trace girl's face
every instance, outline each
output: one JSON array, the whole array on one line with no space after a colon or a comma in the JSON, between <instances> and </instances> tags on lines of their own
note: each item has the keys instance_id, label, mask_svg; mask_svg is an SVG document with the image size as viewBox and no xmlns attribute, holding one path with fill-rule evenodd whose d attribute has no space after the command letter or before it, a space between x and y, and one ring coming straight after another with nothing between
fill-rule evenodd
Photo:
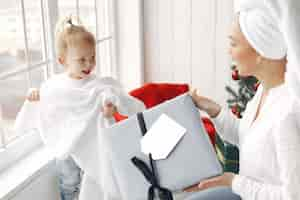
<instances>
[{"instance_id":1,"label":"girl's face","mask_svg":"<svg viewBox=\"0 0 300 200\"><path fill-rule=\"evenodd\" d=\"M244 36L240 29L240 26L237 19L234 23L231 28L231 30L229 36L230 42L229 53L235 62L240 75L243 76L255 76L260 68L257 63L258 63L259 56L257 52L253 49Z\"/></svg>"},{"instance_id":2,"label":"girl's face","mask_svg":"<svg viewBox=\"0 0 300 200\"><path fill-rule=\"evenodd\" d=\"M65 58L60 58L61 65L62 64L63 64L69 76L76 79L81 79L89 76L95 67L95 46L86 42L80 42L70 47L69 47L64 57Z\"/></svg>"}]
</instances>

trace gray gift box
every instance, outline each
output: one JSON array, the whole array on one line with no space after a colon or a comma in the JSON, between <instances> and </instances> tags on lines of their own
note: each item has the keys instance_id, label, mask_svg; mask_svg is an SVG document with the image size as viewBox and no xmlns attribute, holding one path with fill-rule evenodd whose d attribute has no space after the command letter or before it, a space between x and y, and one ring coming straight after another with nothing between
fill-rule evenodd
<instances>
[{"instance_id":1,"label":"gray gift box","mask_svg":"<svg viewBox=\"0 0 300 200\"><path fill-rule=\"evenodd\" d=\"M163 114L165 114L174 120L186 129L186 133L166 159L154 161L154 168L157 180L160 186L173 192L177 192L187 187L195 184L202 180L222 174L222 168L218 160L214 149L212 145L201 121L199 112L188 94L184 94L157 106L142 113L143 118L147 129L150 129L153 123ZM149 160L149 156L141 152L141 148L140 141L143 136L137 114L121 122L115 124L109 128L103 130L103 135L109 149L108 150L111 158L113 171L121 193L122 199L127 200L143 200L148 198L149 193L149 189L151 185L140 170L132 163L132 158L135 157L146 163L151 170L151 164Z\"/></svg>"}]
</instances>

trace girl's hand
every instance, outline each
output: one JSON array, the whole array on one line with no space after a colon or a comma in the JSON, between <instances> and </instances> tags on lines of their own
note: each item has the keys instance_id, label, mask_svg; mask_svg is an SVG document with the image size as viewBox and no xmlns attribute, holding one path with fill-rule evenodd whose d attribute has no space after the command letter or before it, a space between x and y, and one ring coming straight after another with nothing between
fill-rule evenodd
<instances>
[{"instance_id":1,"label":"girl's hand","mask_svg":"<svg viewBox=\"0 0 300 200\"><path fill-rule=\"evenodd\" d=\"M103 112L103 116L106 118L112 118L113 116L117 111L116 105L115 107L112 103L107 103L109 104L104 104L106 105L102 107L101 110Z\"/></svg>"},{"instance_id":2,"label":"girl's hand","mask_svg":"<svg viewBox=\"0 0 300 200\"><path fill-rule=\"evenodd\" d=\"M39 90L35 88L31 88L29 91L29 93L26 98L28 100L31 102L35 101L39 101L40 99L40 97Z\"/></svg>"},{"instance_id":3,"label":"girl's hand","mask_svg":"<svg viewBox=\"0 0 300 200\"><path fill-rule=\"evenodd\" d=\"M221 186L230 187L232 186L233 178L234 180L235 174L233 173L229 173L227 172L220 176L219 176L209 179L203 181L198 184L195 185L188 188L184 189L185 192L194 192L204 190L209 188Z\"/></svg>"},{"instance_id":4,"label":"girl's hand","mask_svg":"<svg viewBox=\"0 0 300 200\"><path fill-rule=\"evenodd\" d=\"M221 106L212 100L205 97L199 95L196 89L194 89L194 90L190 92L190 94L194 102L199 109L205 111L209 116L213 118L217 116L221 110Z\"/></svg>"}]
</instances>

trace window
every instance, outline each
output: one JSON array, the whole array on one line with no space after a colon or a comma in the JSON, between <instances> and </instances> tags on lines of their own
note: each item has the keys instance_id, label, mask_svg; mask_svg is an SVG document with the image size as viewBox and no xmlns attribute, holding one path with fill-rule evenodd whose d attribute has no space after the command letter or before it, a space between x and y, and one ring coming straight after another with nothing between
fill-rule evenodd
<instances>
[{"instance_id":1,"label":"window","mask_svg":"<svg viewBox=\"0 0 300 200\"><path fill-rule=\"evenodd\" d=\"M1 42L0 57L0 86L2 95L0 98L1 120L2 140L2 149L8 144L18 137L12 130L14 120L25 99L28 88L33 87L39 87L41 82L45 80L46 70L48 61L44 44L45 30L42 21L43 17L41 17L42 13L41 1L37 0L23 1L13 0L8 3L2 3L0 9L1 23L3 24L0 38Z\"/></svg>"},{"instance_id":2,"label":"window","mask_svg":"<svg viewBox=\"0 0 300 200\"><path fill-rule=\"evenodd\" d=\"M54 32L55 24L58 18L66 15L73 14L78 15L88 29L96 35L97 41L97 63L96 72L104 76L117 76L114 72L115 64L115 42L113 17L114 15L114 0L11 0L9 1L3 1L0 6L0 21L1 25L0 40L0 124L0 170L18 157L32 149L32 145L36 145L41 142L37 138L39 134L35 131L31 131L27 133L16 134L13 130L13 125L17 114L24 102L27 92L30 87L34 87L39 88L42 82L46 80L52 73L62 71L56 62L54 45ZM11 152L16 152L16 148L21 152L12 154ZM18 147L13 146L18 143ZM20 144L25 147L20 148ZM11 156L8 159L7 155Z\"/></svg>"}]
</instances>

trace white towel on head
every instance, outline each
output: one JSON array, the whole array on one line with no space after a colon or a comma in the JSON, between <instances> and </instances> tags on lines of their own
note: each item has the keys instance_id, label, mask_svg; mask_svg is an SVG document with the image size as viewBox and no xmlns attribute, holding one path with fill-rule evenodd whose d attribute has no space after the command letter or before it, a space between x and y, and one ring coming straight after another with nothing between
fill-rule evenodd
<instances>
[{"instance_id":1,"label":"white towel on head","mask_svg":"<svg viewBox=\"0 0 300 200\"><path fill-rule=\"evenodd\" d=\"M299 16L300 8L300 0L235 0L235 11L238 12L260 7L263 7L264 12L269 13L274 17L274 24L280 28L277 28L281 31L286 44L287 52L287 69L286 76L285 80L291 93L300 100L300 22L300 14Z\"/></svg>"},{"instance_id":2,"label":"white towel on head","mask_svg":"<svg viewBox=\"0 0 300 200\"><path fill-rule=\"evenodd\" d=\"M277 25L275 20L265 9L261 8L253 8L247 10L241 11L239 15L239 21L242 32L252 47L262 56L269 59L281 59L287 55L287 49L286 44L282 33Z\"/></svg>"},{"instance_id":3,"label":"white towel on head","mask_svg":"<svg viewBox=\"0 0 300 200\"><path fill-rule=\"evenodd\" d=\"M255 8L262 7L264 5L264 1L262 0L234 0L234 11L235 13L239 13L239 12Z\"/></svg>"}]
</instances>

